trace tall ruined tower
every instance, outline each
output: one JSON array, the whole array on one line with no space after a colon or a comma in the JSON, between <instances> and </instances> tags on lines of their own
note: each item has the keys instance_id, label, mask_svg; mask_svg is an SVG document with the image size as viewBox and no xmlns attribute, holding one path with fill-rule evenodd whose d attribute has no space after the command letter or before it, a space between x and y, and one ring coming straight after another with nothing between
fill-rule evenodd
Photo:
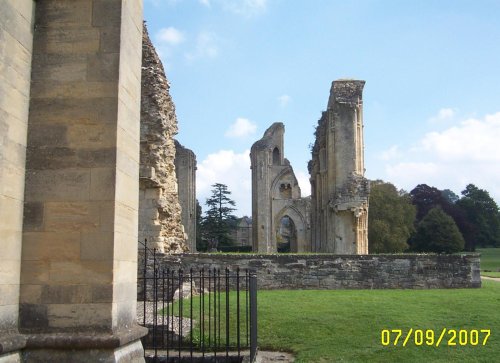
<instances>
[{"instance_id":1,"label":"tall ruined tower","mask_svg":"<svg viewBox=\"0 0 500 363\"><path fill-rule=\"evenodd\" d=\"M253 144L251 150L252 188L252 228L253 252L273 253L279 251L279 245L287 239L290 252L302 252L309 251L310 240L308 219L309 199L301 199L301 192L292 167L289 162L284 156L284 135L285 129L283 123L273 123L265 132L262 138Z\"/></svg>"},{"instance_id":2,"label":"tall ruined tower","mask_svg":"<svg viewBox=\"0 0 500 363\"><path fill-rule=\"evenodd\" d=\"M322 115L316 130L316 139L312 153L312 159L309 165L312 204L311 209L312 243L312 250L318 252L326 252L344 254L368 254L368 240L367 235L369 182L364 176L364 154L362 93L365 82L360 80L337 80L332 83L327 109Z\"/></svg>"}]
</instances>

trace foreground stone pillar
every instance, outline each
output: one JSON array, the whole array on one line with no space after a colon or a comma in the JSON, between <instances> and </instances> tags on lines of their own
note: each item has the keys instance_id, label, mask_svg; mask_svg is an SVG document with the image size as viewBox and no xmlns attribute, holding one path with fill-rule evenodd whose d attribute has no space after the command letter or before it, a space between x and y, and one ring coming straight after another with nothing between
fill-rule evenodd
<instances>
[{"instance_id":1,"label":"foreground stone pillar","mask_svg":"<svg viewBox=\"0 0 500 363\"><path fill-rule=\"evenodd\" d=\"M35 27L30 112L29 116L20 302L20 329L28 337L23 359L30 362L143 362L143 351L139 339L147 332L136 324L136 302L140 100L141 84L142 0L45 0L37 2Z\"/></svg>"},{"instance_id":2,"label":"foreground stone pillar","mask_svg":"<svg viewBox=\"0 0 500 363\"><path fill-rule=\"evenodd\" d=\"M18 312L21 250L22 238L22 224L24 189L25 158L30 86L33 27L33 18L34 0L1 0L0 5L0 247L0 362L17 362L20 358L18 350L24 346L25 339L18 332Z\"/></svg>"}]
</instances>

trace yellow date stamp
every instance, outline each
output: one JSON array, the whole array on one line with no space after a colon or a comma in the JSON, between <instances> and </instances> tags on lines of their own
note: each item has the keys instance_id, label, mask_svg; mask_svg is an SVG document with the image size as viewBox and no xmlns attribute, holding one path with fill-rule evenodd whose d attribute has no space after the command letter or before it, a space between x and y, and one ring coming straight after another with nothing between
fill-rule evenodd
<instances>
[{"instance_id":1,"label":"yellow date stamp","mask_svg":"<svg viewBox=\"0 0 500 363\"><path fill-rule=\"evenodd\" d=\"M485 346L491 334L491 329L450 329L444 328L440 331L432 329L415 329L411 328L407 331L400 329L385 329L381 330L381 346L399 346L406 347L407 345L424 346L432 346L436 347L443 346Z\"/></svg>"}]
</instances>

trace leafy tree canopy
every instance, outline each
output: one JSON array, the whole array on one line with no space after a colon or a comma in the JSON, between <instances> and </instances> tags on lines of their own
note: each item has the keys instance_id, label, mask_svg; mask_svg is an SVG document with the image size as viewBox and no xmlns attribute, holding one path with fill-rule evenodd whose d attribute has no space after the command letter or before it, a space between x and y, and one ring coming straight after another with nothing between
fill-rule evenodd
<instances>
[{"instance_id":1,"label":"leafy tree canopy","mask_svg":"<svg viewBox=\"0 0 500 363\"><path fill-rule=\"evenodd\" d=\"M424 218L419 222L412 246L415 251L422 252L451 253L462 251L465 244L463 237L453 219L439 207L437 207L430 210Z\"/></svg>"},{"instance_id":2,"label":"leafy tree canopy","mask_svg":"<svg viewBox=\"0 0 500 363\"><path fill-rule=\"evenodd\" d=\"M380 180L371 182L371 190L369 203L370 208L368 228L369 248L370 253L389 253L402 252L408 248L407 242L414 229L414 223L416 212L416 207L412 205L410 195L403 191L398 191L393 184L384 182Z\"/></svg>"},{"instance_id":3,"label":"leafy tree canopy","mask_svg":"<svg viewBox=\"0 0 500 363\"><path fill-rule=\"evenodd\" d=\"M457 203L465 212L469 221L473 227L473 233L478 245L483 247L490 246L495 246L500 247L500 212L497 204L490 196L488 192L479 188L473 184L468 184L462 193L462 197Z\"/></svg>"}]
</instances>

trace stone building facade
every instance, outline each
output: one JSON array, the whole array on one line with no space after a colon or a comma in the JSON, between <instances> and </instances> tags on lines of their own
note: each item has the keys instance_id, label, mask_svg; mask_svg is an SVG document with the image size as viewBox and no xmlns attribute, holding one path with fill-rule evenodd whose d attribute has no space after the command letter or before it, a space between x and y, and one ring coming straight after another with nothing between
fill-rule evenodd
<instances>
[{"instance_id":1,"label":"stone building facade","mask_svg":"<svg viewBox=\"0 0 500 363\"><path fill-rule=\"evenodd\" d=\"M283 123L274 123L265 132L262 138L253 144L251 149L252 189L252 226L253 252L273 253L278 251L280 240L287 238L289 242L289 251L294 252L304 252L310 250L309 203L308 199L301 198L301 191L290 163L284 156L284 135L285 129ZM289 227L286 236L282 233L285 220Z\"/></svg>"},{"instance_id":2,"label":"stone building facade","mask_svg":"<svg viewBox=\"0 0 500 363\"><path fill-rule=\"evenodd\" d=\"M332 83L327 109L323 114L316 129L316 138L312 152L312 159L309 164L309 169L311 185L311 250L318 252L327 252L339 254L368 254L368 212L369 182L364 176L365 171L364 166L363 113L362 93L365 82L357 80L339 80Z\"/></svg>"},{"instance_id":3,"label":"stone building facade","mask_svg":"<svg viewBox=\"0 0 500 363\"><path fill-rule=\"evenodd\" d=\"M143 31L142 58L142 81L140 137L139 228L139 241L147 241L148 248L156 248L158 252L173 253L184 252L188 251L185 232L181 220L181 207L179 201L175 162L176 154L176 147L174 143L174 136L178 130L174 104L169 93L170 87L161 62L149 38L146 27Z\"/></svg>"},{"instance_id":4,"label":"stone building facade","mask_svg":"<svg viewBox=\"0 0 500 363\"><path fill-rule=\"evenodd\" d=\"M0 204L0 231L2 250L0 257L0 362L144 362L141 338L147 331L136 324L136 287L138 223L141 86L142 0L43 0L2 0L0 4Z\"/></svg>"},{"instance_id":5,"label":"stone building facade","mask_svg":"<svg viewBox=\"0 0 500 363\"><path fill-rule=\"evenodd\" d=\"M245 216L237 220L235 227L231 231L231 238L234 242L234 245L239 247L244 246L252 246L252 219L246 216Z\"/></svg>"},{"instance_id":6,"label":"stone building facade","mask_svg":"<svg viewBox=\"0 0 500 363\"><path fill-rule=\"evenodd\" d=\"M179 202L182 208L181 219L184 230L187 236L187 246L190 252L196 252L196 220L197 216L196 199L196 175L197 165L196 156L193 151L184 147L175 139L175 146L176 150L175 159L175 166L178 188L178 194Z\"/></svg>"}]
</instances>

